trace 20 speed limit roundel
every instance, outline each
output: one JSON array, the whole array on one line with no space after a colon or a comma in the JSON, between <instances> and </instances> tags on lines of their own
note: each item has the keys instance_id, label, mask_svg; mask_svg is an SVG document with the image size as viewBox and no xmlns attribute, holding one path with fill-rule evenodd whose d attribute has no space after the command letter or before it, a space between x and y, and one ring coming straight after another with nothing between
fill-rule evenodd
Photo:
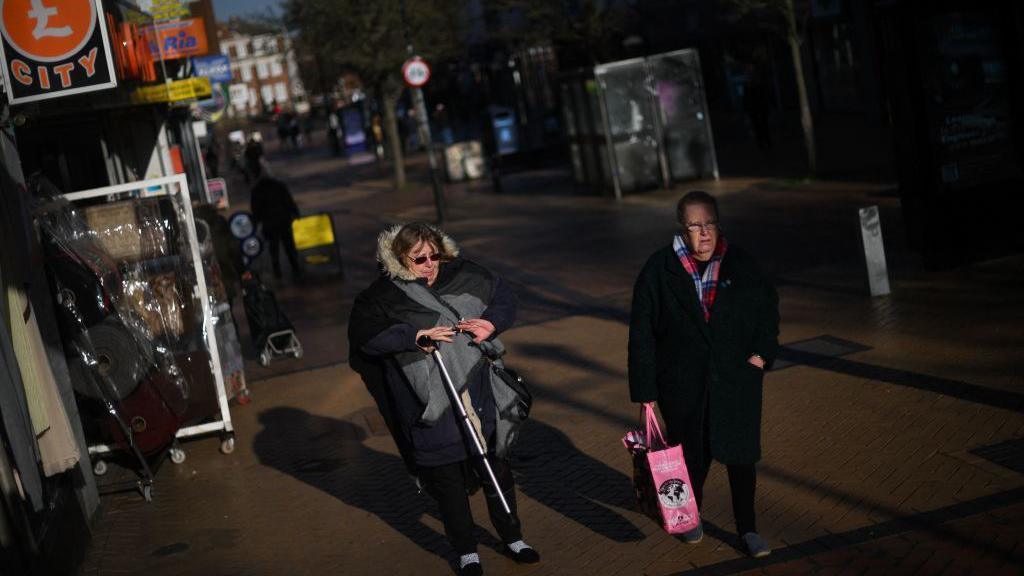
<instances>
[{"instance_id":1,"label":"20 speed limit roundel","mask_svg":"<svg viewBox=\"0 0 1024 576\"><path fill-rule=\"evenodd\" d=\"M416 88L421 87L427 83L431 74L430 68L426 61L417 56L409 59L404 64L402 68L403 77L406 83L411 87Z\"/></svg>"}]
</instances>

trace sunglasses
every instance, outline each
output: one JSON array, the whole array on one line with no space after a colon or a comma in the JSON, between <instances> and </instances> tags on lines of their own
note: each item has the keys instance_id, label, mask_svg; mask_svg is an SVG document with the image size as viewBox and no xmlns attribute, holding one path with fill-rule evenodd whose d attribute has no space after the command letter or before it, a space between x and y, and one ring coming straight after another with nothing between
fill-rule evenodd
<instances>
[{"instance_id":1,"label":"sunglasses","mask_svg":"<svg viewBox=\"0 0 1024 576\"><path fill-rule=\"evenodd\" d=\"M409 257L410 261L417 265L421 265L427 262L428 259L433 262L437 262L442 259L440 253L435 253L428 256L421 256L413 258Z\"/></svg>"}]
</instances>

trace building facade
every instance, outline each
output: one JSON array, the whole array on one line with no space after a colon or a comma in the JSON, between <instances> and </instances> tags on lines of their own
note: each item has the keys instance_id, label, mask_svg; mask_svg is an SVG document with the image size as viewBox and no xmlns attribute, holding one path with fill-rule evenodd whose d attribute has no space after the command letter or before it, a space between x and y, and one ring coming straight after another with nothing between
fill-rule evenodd
<instances>
[{"instance_id":1,"label":"building facade","mask_svg":"<svg viewBox=\"0 0 1024 576\"><path fill-rule=\"evenodd\" d=\"M294 48L289 37L282 33L247 34L233 29L230 24L218 27L218 35L221 53L227 55L231 59L232 82L230 88L230 114L234 116L254 116L288 110L303 112L308 105L305 90L301 81Z\"/></svg>"}]
</instances>

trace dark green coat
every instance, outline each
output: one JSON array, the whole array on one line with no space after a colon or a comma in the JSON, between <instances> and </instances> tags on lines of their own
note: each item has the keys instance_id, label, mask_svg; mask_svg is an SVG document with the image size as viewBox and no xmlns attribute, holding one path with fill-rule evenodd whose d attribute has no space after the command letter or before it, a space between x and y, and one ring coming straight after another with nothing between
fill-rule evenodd
<instances>
[{"instance_id":1,"label":"dark green coat","mask_svg":"<svg viewBox=\"0 0 1024 576\"><path fill-rule=\"evenodd\" d=\"M705 451L709 448L714 459L727 464L751 464L761 458L760 438L763 372L746 361L752 353L760 354L769 365L778 351L778 296L772 284L765 278L749 255L730 244L721 265L718 287L709 322L705 322L692 278L685 270L670 245L651 255L638 277L634 290L629 339L629 378L631 398L634 402L657 402L665 420L670 441L682 443L688 466L692 469L706 457ZM705 439L704 416L709 416L708 435Z\"/></svg>"}]
</instances>

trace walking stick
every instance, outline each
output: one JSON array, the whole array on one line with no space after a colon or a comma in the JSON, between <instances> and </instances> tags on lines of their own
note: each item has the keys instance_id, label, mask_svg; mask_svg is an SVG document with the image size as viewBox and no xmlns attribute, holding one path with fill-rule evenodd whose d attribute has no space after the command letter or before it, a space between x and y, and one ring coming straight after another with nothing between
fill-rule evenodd
<instances>
[{"instance_id":1,"label":"walking stick","mask_svg":"<svg viewBox=\"0 0 1024 576\"><path fill-rule=\"evenodd\" d=\"M439 368L453 407L457 409L467 432L470 437L478 455L481 459L489 479L497 494L504 510L510 517L513 515L510 507L497 480L493 470L487 458L486 453L469 418L461 398L452 381L439 351L439 342L432 341L434 348L432 354Z\"/></svg>"}]
</instances>

